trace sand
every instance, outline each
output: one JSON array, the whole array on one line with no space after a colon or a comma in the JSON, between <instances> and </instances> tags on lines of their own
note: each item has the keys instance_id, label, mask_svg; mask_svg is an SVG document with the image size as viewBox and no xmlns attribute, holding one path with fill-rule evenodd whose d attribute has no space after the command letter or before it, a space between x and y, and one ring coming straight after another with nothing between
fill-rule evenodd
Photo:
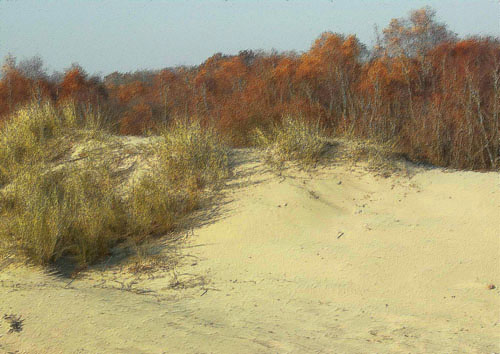
<instances>
[{"instance_id":1,"label":"sand","mask_svg":"<svg viewBox=\"0 0 500 354\"><path fill-rule=\"evenodd\" d=\"M451 171L410 166L408 175L393 175L386 178L349 163L332 164L311 172L289 170L278 176L268 170L253 150L236 150L236 176L229 181L218 201L180 241L159 240L156 245L162 252L151 270L144 259L141 273L131 266L132 260L114 261L90 269L73 279L37 269L3 262L0 273L0 314L17 314L24 319L22 331L9 333L9 322L0 319L0 352L35 353L491 353L500 352L500 175L495 172L486 173Z\"/></svg>"}]
</instances>

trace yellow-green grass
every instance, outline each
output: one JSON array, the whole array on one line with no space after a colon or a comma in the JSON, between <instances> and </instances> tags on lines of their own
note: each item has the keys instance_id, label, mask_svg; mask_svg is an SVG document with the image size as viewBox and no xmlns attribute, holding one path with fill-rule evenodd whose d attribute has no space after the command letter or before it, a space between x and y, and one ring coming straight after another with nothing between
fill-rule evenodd
<instances>
[{"instance_id":1,"label":"yellow-green grass","mask_svg":"<svg viewBox=\"0 0 500 354\"><path fill-rule=\"evenodd\" d=\"M293 161L305 166L310 166L316 164L320 159L328 145L325 139L325 135L323 129L317 124L306 122L301 116L292 116L288 115L283 117L282 122L273 126L269 131L265 132L259 129L255 130L255 136L254 141L257 146L263 148L266 160L269 163L274 167L281 169L287 161Z\"/></svg>"},{"instance_id":2,"label":"yellow-green grass","mask_svg":"<svg viewBox=\"0 0 500 354\"><path fill-rule=\"evenodd\" d=\"M69 256L80 265L89 264L107 253L109 249L125 232L126 222L123 204L113 191L113 183L109 169L103 165L99 166L88 160L81 164L68 166L50 170L41 165L23 171L3 199L3 209L4 225L0 236L16 249L20 251L35 264L46 264L56 261L62 256Z\"/></svg>"},{"instance_id":3,"label":"yellow-green grass","mask_svg":"<svg viewBox=\"0 0 500 354\"><path fill-rule=\"evenodd\" d=\"M42 162L47 162L56 158L66 151L74 141L88 135L96 136L105 134L101 128L103 124L98 122L102 120L101 114L89 111L83 116L74 104L68 103L61 107L57 108L49 102L44 102L40 104L34 102L16 111L7 121L0 132L0 186L9 182L25 169Z\"/></svg>"},{"instance_id":4,"label":"yellow-green grass","mask_svg":"<svg viewBox=\"0 0 500 354\"><path fill-rule=\"evenodd\" d=\"M127 239L138 242L153 234L164 234L179 225L187 215L202 204L210 188L218 186L221 181L229 175L228 152L213 129L203 128L196 122L179 122L161 132L160 136L151 140L151 154L145 154L144 158L149 158L151 168L134 182L126 195L115 187L119 184L114 165L106 157L106 151L100 151L98 155L89 155L75 162L54 161L54 155L44 150L75 134L82 126L72 115L48 105L27 108L16 113L3 130L0 146L0 163L3 168L4 183L8 183L0 192L0 243L7 249L23 254L33 263L44 265L55 262L62 257L70 258L79 266L91 264L106 255L117 242ZM99 127L92 130L99 134ZM29 122L30 115L35 118Z\"/></svg>"},{"instance_id":5,"label":"yellow-green grass","mask_svg":"<svg viewBox=\"0 0 500 354\"><path fill-rule=\"evenodd\" d=\"M164 232L173 228L182 220L182 216L198 208L206 195L205 186L217 187L221 181L229 176L229 170L228 150L224 146L219 135L211 128L204 128L197 122L188 122L178 121L168 128L163 129L160 133L160 139L156 140L152 147L153 153L153 168L147 173L133 186L129 201L130 219L133 224L132 228L138 233Z\"/></svg>"}]
</instances>

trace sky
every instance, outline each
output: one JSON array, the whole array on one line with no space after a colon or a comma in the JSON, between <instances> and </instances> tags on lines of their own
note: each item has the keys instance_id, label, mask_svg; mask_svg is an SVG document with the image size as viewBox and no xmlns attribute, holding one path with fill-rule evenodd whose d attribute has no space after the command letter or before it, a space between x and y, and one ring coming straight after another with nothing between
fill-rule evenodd
<instances>
[{"instance_id":1,"label":"sky","mask_svg":"<svg viewBox=\"0 0 500 354\"><path fill-rule=\"evenodd\" d=\"M157 69L179 65L197 65L216 52L227 54L236 54L241 50L249 49L306 51L322 32L329 31L357 35L363 43L371 47L375 38L374 26L384 29L392 18L406 16L410 10L429 5L436 10L438 20L447 24L449 29L464 37L468 35L489 35L500 36L500 0L438 0L434 1L406 0L379 1L375 0L193 0L180 1L168 0L59 0L0 0L0 58L4 58L9 52L20 60L37 55L43 58L49 72L55 70L62 71L76 61L90 73L103 75L116 71L126 72L144 69Z\"/></svg>"}]
</instances>

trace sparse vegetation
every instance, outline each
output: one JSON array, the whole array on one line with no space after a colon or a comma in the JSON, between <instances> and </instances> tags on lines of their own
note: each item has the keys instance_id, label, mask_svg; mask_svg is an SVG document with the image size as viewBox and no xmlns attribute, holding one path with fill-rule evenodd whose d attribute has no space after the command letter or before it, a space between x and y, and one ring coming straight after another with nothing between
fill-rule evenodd
<instances>
[{"instance_id":1,"label":"sparse vegetation","mask_svg":"<svg viewBox=\"0 0 500 354\"><path fill-rule=\"evenodd\" d=\"M23 328L23 324L24 320L21 315L9 314L11 315L4 314L3 319L8 323L10 328L8 332L8 333L21 332Z\"/></svg>"},{"instance_id":2,"label":"sparse vegetation","mask_svg":"<svg viewBox=\"0 0 500 354\"><path fill-rule=\"evenodd\" d=\"M307 122L301 117L286 115L280 124L275 124L269 132L265 132L259 129L255 130L255 144L264 150L266 161L276 168L281 169L287 161L294 161L306 166L311 166L318 162L328 145L326 140L324 131L320 128L319 123L313 124Z\"/></svg>"},{"instance_id":3,"label":"sparse vegetation","mask_svg":"<svg viewBox=\"0 0 500 354\"><path fill-rule=\"evenodd\" d=\"M381 143L378 141L367 139L358 139L350 137L351 138L344 138L336 139L337 148L335 154L337 160L344 161L351 164L363 163L365 168L377 175L388 177L394 174L408 174L407 165L407 159L406 155L400 152L394 143Z\"/></svg>"}]
</instances>

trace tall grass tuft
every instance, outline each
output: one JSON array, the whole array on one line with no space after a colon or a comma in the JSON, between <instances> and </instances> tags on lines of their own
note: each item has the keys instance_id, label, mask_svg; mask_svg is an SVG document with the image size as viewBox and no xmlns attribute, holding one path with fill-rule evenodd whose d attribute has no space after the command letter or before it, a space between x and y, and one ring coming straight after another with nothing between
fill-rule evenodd
<instances>
[{"instance_id":1,"label":"tall grass tuft","mask_svg":"<svg viewBox=\"0 0 500 354\"><path fill-rule=\"evenodd\" d=\"M72 103L68 103L59 108L54 107L50 102L44 102L40 104L34 102L16 111L9 119L0 132L0 185L10 182L21 172L26 168L42 162L47 162L57 157L71 146L71 140L76 140L76 134L84 132L88 136L90 132L92 136L102 135L103 131L99 122L102 118L99 113L85 114L79 113L76 106Z\"/></svg>"},{"instance_id":2,"label":"tall grass tuft","mask_svg":"<svg viewBox=\"0 0 500 354\"><path fill-rule=\"evenodd\" d=\"M217 187L223 179L229 176L229 166L228 151L224 146L219 135L211 128L202 128L199 122L187 122L177 121L169 128L163 129L160 134L160 139L152 145L154 166L152 170L145 174L133 187L129 202L130 219L136 232L141 233L163 232L168 231L175 227L186 214L198 208L207 194L203 191L205 187Z\"/></svg>"},{"instance_id":3,"label":"tall grass tuft","mask_svg":"<svg viewBox=\"0 0 500 354\"><path fill-rule=\"evenodd\" d=\"M122 203L113 191L110 170L104 165L99 166L88 160L78 166L73 165L51 170L38 166L28 171L18 178L6 197L4 195L4 213L9 221L1 232L1 236L22 251L32 262L43 265L56 261L63 256L71 256L78 265L84 265L92 262L106 254L111 246L118 240L125 230L126 222Z\"/></svg>"},{"instance_id":4,"label":"tall grass tuft","mask_svg":"<svg viewBox=\"0 0 500 354\"><path fill-rule=\"evenodd\" d=\"M288 115L283 117L281 124L274 125L269 132L265 132L259 129L255 131L254 141L256 146L263 148L267 162L273 166L282 169L286 161L294 161L305 166L311 166L318 162L328 145L324 137L325 133L319 124L311 124L307 122L301 117Z\"/></svg>"},{"instance_id":5,"label":"tall grass tuft","mask_svg":"<svg viewBox=\"0 0 500 354\"><path fill-rule=\"evenodd\" d=\"M52 152L51 143L61 136L64 127L67 122L63 122L61 117L52 105L47 103L40 105L31 105L21 109L13 114L0 133L0 183L3 184L12 179L22 167L35 162L46 160Z\"/></svg>"}]
</instances>

